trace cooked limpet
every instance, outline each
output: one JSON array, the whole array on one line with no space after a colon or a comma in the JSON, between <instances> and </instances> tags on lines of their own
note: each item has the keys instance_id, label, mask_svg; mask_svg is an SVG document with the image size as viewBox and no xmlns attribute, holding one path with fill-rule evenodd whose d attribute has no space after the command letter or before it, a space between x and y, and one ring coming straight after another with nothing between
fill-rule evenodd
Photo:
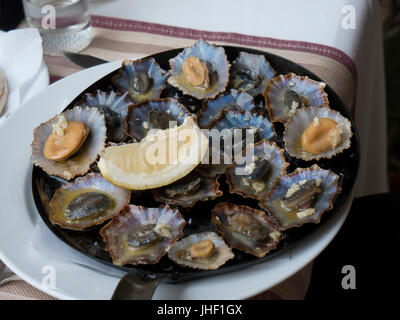
<instances>
[{"instance_id":1,"label":"cooked limpet","mask_svg":"<svg viewBox=\"0 0 400 320\"><path fill-rule=\"evenodd\" d=\"M289 164L285 161L284 154L284 150L280 149L276 144L263 140L262 139L259 143L248 145L241 155L241 156L236 159L236 163L229 167L226 172L227 176L227 181L229 185L231 193L237 193L243 196L258 199L262 198L274 187L280 176L286 174L286 169Z\"/></svg>"},{"instance_id":2,"label":"cooked limpet","mask_svg":"<svg viewBox=\"0 0 400 320\"><path fill-rule=\"evenodd\" d=\"M135 104L146 100L157 99L160 97L162 91L165 87L168 75L166 71L161 68L154 58L144 58L146 59L134 60L125 60L123 63L118 75L113 77L112 81L117 88L122 92L128 92L130 98Z\"/></svg>"},{"instance_id":3,"label":"cooked limpet","mask_svg":"<svg viewBox=\"0 0 400 320\"><path fill-rule=\"evenodd\" d=\"M239 111L254 111L256 107L254 103L253 97L246 93L231 89L231 90L218 96L218 97L212 100L208 100L203 103L203 107L199 113L198 120L199 126L202 128L210 128L213 122L217 120L222 116L224 111L230 111L228 110Z\"/></svg>"},{"instance_id":4,"label":"cooked limpet","mask_svg":"<svg viewBox=\"0 0 400 320\"><path fill-rule=\"evenodd\" d=\"M230 65L228 61L223 48L212 45L201 39L191 47L186 48L177 56L169 61L171 66L170 77L167 79L169 84L181 90L185 94L189 95L198 99L212 99L220 93L224 91L228 83L229 77L229 71Z\"/></svg>"},{"instance_id":5,"label":"cooked limpet","mask_svg":"<svg viewBox=\"0 0 400 320\"><path fill-rule=\"evenodd\" d=\"M287 152L292 156L306 160L317 160L321 158L330 158L342 152L350 147L352 133L350 121L338 112L327 107L309 107L299 109L295 112L289 121L285 125L284 141Z\"/></svg>"},{"instance_id":6,"label":"cooked limpet","mask_svg":"<svg viewBox=\"0 0 400 320\"><path fill-rule=\"evenodd\" d=\"M178 205L184 207L192 207L199 201L207 201L222 196L222 192L219 188L220 184L218 183L217 179L203 176L197 172L193 171L191 173L179 180L162 188L152 190L152 193L156 201L157 201L172 205Z\"/></svg>"},{"instance_id":7,"label":"cooked limpet","mask_svg":"<svg viewBox=\"0 0 400 320\"><path fill-rule=\"evenodd\" d=\"M276 185L268 195L266 199L262 199L259 203L260 207L265 208L275 220L281 231L292 227L298 227L306 223L319 223L322 215L326 211L332 209L333 205L332 202L334 198L341 190L338 184L339 176L332 172L321 168L317 164L307 168L298 168L292 173L281 177Z\"/></svg>"},{"instance_id":8,"label":"cooked limpet","mask_svg":"<svg viewBox=\"0 0 400 320\"><path fill-rule=\"evenodd\" d=\"M214 270L225 264L226 262L234 257L232 250L226 244L223 239L214 232L204 232L200 233L192 234L178 241L168 252L168 257L175 262L180 265L192 268L206 270Z\"/></svg>"},{"instance_id":9,"label":"cooked limpet","mask_svg":"<svg viewBox=\"0 0 400 320\"><path fill-rule=\"evenodd\" d=\"M270 79L274 77L276 73L267 60L264 55L252 54L245 52L240 52L238 57L232 64L229 84L233 88L242 91L244 91L253 96L255 96L262 93L266 88Z\"/></svg>"},{"instance_id":10,"label":"cooked limpet","mask_svg":"<svg viewBox=\"0 0 400 320\"><path fill-rule=\"evenodd\" d=\"M149 130L159 129L164 130L170 128L170 126L181 125L187 116L193 116L184 106L174 99L166 98L167 99L150 100L144 101L138 104L129 106L129 110L125 120L128 135L140 141L151 131Z\"/></svg>"},{"instance_id":11,"label":"cooked limpet","mask_svg":"<svg viewBox=\"0 0 400 320\"><path fill-rule=\"evenodd\" d=\"M91 165L105 148L106 133L105 116L96 109L87 107L82 108L78 106L64 112L60 115L57 115L34 129L34 139L32 143L32 151L31 160L35 165L39 166L48 174L57 176L67 180L70 180L77 176L86 174L89 170Z\"/></svg>"},{"instance_id":12,"label":"cooked limpet","mask_svg":"<svg viewBox=\"0 0 400 320\"><path fill-rule=\"evenodd\" d=\"M110 254L114 264L121 265L156 264L167 253L170 248L177 240L183 236L183 229L186 223L177 209L172 209L168 206L162 206L159 208L147 208L140 206L128 205L121 214L113 218L111 222L101 229L100 233L106 244L106 249Z\"/></svg>"},{"instance_id":13,"label":"cooked limpet","mask_svg":"<svg viewBox=\"0 0 400 320\"><path fill-rule=\"evenodd\" d=\"M130 191L114 186L103 178L101 174L91 173L83 177L77 178L75 181L65 184L55 191L54 195L49 205L49 218L52 223L67 229L80 230L96 225L98 225L118 214L129 203L130 197Z\"/></svg>"},{"instance_id":14,"label":"cooked limpet","mask_svg":"<svg viewBox=\"0 0 400 320\"><path fill-rule=\"evenodd\" d=\"M298 108L304 107L321 106L326 106L329 104L328 97L324 90L326 85L325 83L312 80L306 76L299 76L293 73L290 73L286 75L280 75L271 79L266 90L263 93L265 99L266 107L268 110L272 121L286 122Z\"/></svg>"},{"instance_id":15,"label":"cooked limpet","mask_svg":"<svg viewBox=\"0 0 400 320\"><path fill-rule=\"evenodd\" d=\"M120 142L126 140L126 131L127 131L124 120L128 111L128 106L132 104L132 103L127 92L123 93L117 93L113 91L108 92L104 92L100 90L97 90L90 94L85 94L80 102L76 103L76 106L97 108L105 117L107 132L107 141Z\"/></svg>"},{"instance_id":16,"label":"cooked limpet","mask_svg":"<svg viewBox=\"0 0 400 320\"><path fill-rule=\"evenodd\" d=\"M226 202L224 203L218 203L212 211L212 220L218 231L223 237L226 242L230 246L259 257L263 257L270 251L276 248L282 237L282 233L278 230L276 225L268 218L264 211L255 209L242 205L237 205Z\"/></svg>"}]
</instances>

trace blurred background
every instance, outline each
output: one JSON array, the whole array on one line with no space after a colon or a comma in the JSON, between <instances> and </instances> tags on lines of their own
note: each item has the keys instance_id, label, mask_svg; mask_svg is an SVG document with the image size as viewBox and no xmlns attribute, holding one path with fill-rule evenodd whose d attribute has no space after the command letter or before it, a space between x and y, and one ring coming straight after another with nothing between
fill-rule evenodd
<instances>
[{"instance_id":1,"label":"blurred background","mask_svg":"<svg viewBox=\"0 0 400 320\"><path fill-rule=\"evenodd\" d=\"M385 56L386 88L388 135L388 173L391 191L400 191L400 94L400 59L400 0L380 0L381 8L381 17L383 30ZM0 29L5 31L16 28L24 18L22 4L22 0L0 0Z\"/></svg>"}]
</instances>

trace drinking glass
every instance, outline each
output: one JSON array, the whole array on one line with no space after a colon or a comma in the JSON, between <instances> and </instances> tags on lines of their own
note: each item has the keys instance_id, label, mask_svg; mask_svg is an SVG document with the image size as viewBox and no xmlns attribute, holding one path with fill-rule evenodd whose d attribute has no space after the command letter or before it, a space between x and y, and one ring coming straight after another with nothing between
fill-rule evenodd
<instances>
[{"instance_id":1,"label":"drinking glass","mask_svg":"<svg viewBox=\"0 0 400 320\"><path fill-rule=\"evenodd\" d=\"M89 0L23 0L24 11L27 23L30 26L38 29L43 40L43 45L44 53L50 55L61 55L62 51L79 52L88 46L91 40L91 28L89 4Z\"/></svg>"}]
</instances>

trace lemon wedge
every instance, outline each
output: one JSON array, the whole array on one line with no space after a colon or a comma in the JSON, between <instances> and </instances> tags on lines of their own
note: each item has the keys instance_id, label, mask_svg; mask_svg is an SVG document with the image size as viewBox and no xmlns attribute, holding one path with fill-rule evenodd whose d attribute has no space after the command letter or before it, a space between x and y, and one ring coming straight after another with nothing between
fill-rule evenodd
<instances>
[{"instance_id":1,"label":"lemon wedge","mask_svg":"<svg viewBox=\"0 0 400 320\"><path fill-rule=\"evenodd\" d=\"M143 190L161 187L169 184L185 176L197 166L203 158L208 148L208 140L196 123L193 118L187 117L182 125L162 130L152 130L141 142L116 146L112 146L105 149L99 161L98 166L104 178L116 186L131 190Z\"/></svg>"}]
</instances>

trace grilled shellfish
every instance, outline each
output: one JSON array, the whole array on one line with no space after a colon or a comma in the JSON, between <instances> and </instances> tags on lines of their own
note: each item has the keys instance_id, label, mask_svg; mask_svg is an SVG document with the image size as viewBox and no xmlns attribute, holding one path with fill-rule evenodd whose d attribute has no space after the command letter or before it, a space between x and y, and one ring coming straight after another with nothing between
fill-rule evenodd
<instances>
[{"instance_id":1,"label":"grilled shellfish","mask_svg":"<svg viewBox=\"0 0 400 320\"><path fill-rule=\"evenodd\" d=\"M163 206L159 208L147 208L140 206L128 205L121 214L113 218L113 220L101 229L100 233L106 244L106 250L110 253L114 264L120 265L133 264L131 265L146 264L156 264L161 258L179 238L183 236L183 229L186 223L177 209L173 210L168 206Z\"/></svg>"},{"instance_id":2,"label":"grilled shellfish","mask_svg":"<svg viewBox=\"0 0 400 320\"><path fill-rule=\"evenodd\" d=\"M192 268L206 270L213 270L218 268L234 257L232 250L226 244L223 239L214 232L204 232L200 233L192 234L180 240L172 247L168 253L168 257L179 265L186 266Z\"/></svg>"},{"instance_id":3,"label":"grilled shellfish","mask_svg":"<svg viewBox=\"0 0 400 320\"><path fill-rule=\"evenodd\" d=\"M227 203L218 203L216 207L212 211L212 220L218 231L223 237L226 242L230 246L259 257L263 257L270 251L276 248L282 238L282 234L262 210L257 210L246 206Z\"/></svg>"},{"instance_id":4,"label":"grilled shellfish","mask_svg":"<svg viewBox=\"0 0 400 320\"><path fill-rule=\"evenodd\" d=\"M96 225L98 225L118 214L129 203L130 197L130 191L116 187L103 178L101 174L91 173L83 177L78 178L74 181L66 184L57 189L49 205L49 218L52 223L59 225L64 228L75 230L81 230Z\"/></svg>"},{"instance_id":5,"label":"grilled shellfish","mask_svg":"<svg viewBox=\"0 0 400 320\"><path fill-rule=\"evenodd\" d=\"M191 47L186 48L177 56L170 60L171 74L168 80L169 84L181 90L185 94L192 96L198 99L212 99L220 93L224 91L227 86L229 78L229 70L230 66L223 48L212 45L201 39Z\"/></svg>"},{"instance_id":6,"label":"grilled shellfish","mask_svg":"<svg viewBox=\"0 0 400 320\"><path fill-rule=\"evenodd\" d=\"M276 185L268 195L268 197L259 202L260 207L265 208L276 221L281 231L293 227L298 227L306 223L319 223L322 215L325 211L332 209L332 202L336 194L340 193L340 188L338 184L339 176L328 170L321 169L317 164L305 169L299 168L292 173L281 177Z\"/></svg>"}]
</instances>

